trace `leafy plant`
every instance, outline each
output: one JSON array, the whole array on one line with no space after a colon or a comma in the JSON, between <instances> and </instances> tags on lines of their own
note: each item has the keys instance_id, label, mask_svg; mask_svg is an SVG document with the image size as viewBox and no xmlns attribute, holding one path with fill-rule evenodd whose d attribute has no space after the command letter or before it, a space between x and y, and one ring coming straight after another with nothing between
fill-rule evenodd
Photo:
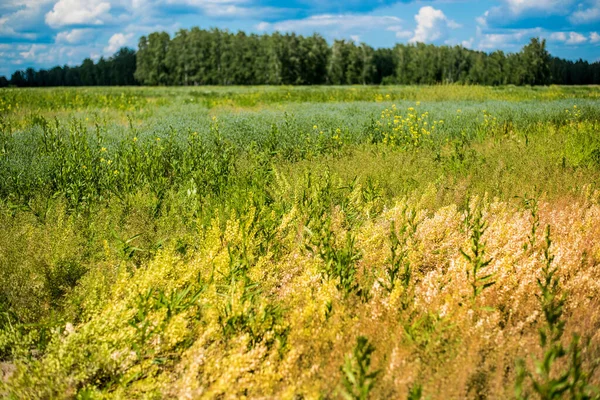
<instances>
[{"instance_id":1,"label":"leafy plant","mask_svg":"<svg viewBox=\"0 0 600 400\"><path fill-rule=\"evenodd\" d=\"M309 235L309 242L306 246L307 250L319 256L324 263L323 270L323 274L327 279L336 279L338 289L347 294L360 292L360 288L356 280L356 275L357 271L356 262L362 258L362 254L355 247L355 238L351 232L347 232L342 246L336 245L335 235L331 228L331 222L327 217L322 225L314 232L307 228L306 229Z\"/></svg>"},{"instance_id":2,"label":"leafy plant","mask_svg":"<svg viewBox=\"0 0 600 400\"><path fill-rule=\"evenodd\" d=\"M489 273L486 274L483 270L487 268L493 260L491 258L487 259L485 253L485 243L482 238L487 228L487 224L483 219L481 207L468 221L471 230L470 243L470 252L468 253L461 248L460 251L463 256L469 263L469 267L467 270L467 278L472 289L472 299L475 300L480 293L487 288L494 285L493 274Z\"/></svg>"},{"instance_id":3,"label":"leafy plant","mask_svg":"<svg viewBox=\"0 0 600 400\"><path fill-rule=\"evenodd\" d=\"M371 371L371 357L376 348L363 336L358 336L356 344L351 355L346 356L344 365L340 368L343 374L342 379L342 395L349 400L364 400L368 399L370 394L376 383L378 377L381 371L379 370Z\"/></svg>"},{"instance_id":4,"label":"leafy plant","mask_svg":"<svg viewBox=\"0 0 600 400\"><path fill-rule=\"evenodd\" d=\"M531 215L532 223L530 234L529 232L527 243L524 244L524 250L530 249L532 252L536 243L536 237L540 222L538 206L538 200L535 198L529 198L525 197L523 200L526 208L530 211Z\"/></svg>"},{"instance_id":5,"label":"leafy plant","mask_svg":"<svg viewBox=\"0 0 600 400\"><path fill-rule=\"evenodd\" d=\"M554 257L550 250L552 243L550 226L547 225L545 235L544 262L538 284L540 292L537 296L543 313L545 325L539 329L540 346L544 352L541 360L535 360L535 372L530 372L527 368L523 359L517 360L517 378L515 388L516 397L521 399L529 397L525 387L526 379L530 380L534 392L543 400L559 399L569 392L570 399L600 399L600 393L592 394L595 389L589 383L589 375L584 372L579 344L580 339L578 335L574 335L567 350L563 345L562 338L565 327L565 322L563 318L564 307L566 299L565 295L560 293L560 279L556 275L558 267L553 265ZM556 369L556 362L570 354L570 363L562 370Z\"/></svg>"},{"instance_id":6,"label":"leafy plant","mask_svg":"<svg viewBox=\"0 0 600 400\"><path fill-rule=\"evenodd\" d=\"M408 259L408 251L406 247L406 240L405 235L408 229L408 224L404 224L400 230L400 239L396 231L395 221L391 221L389 238L390 244L390 256L386 270L385 268L386 279L380 279L381 285L390 293L399 281L405 289L409 286L412 274L410 262Z\"/></svg>"}]
</instances>

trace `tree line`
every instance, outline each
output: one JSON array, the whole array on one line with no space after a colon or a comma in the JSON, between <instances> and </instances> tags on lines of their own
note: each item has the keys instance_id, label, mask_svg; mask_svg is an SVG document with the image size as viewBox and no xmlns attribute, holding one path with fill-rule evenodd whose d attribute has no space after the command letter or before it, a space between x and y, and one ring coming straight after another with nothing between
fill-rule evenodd
<instances>
[{"instance_id":1,"label":"tree line","mask_svg":"<svg viewBox=\"0 0 600 400\"><path fill-rule=\"evenodd\" d=\"M134 76L136 65L136 51L123 47L108 59L102 57L95 63L90 58L86 58L81 65L73 67L65 66L57 66L47 70L45 69L36 70L29 68L23 71L19 70L14 72L9 80L4 77L0 77L0 87L10 86L25 87L66 86L121 86L138 84Z\"/></svg>"},{"instance_id":2,"label":"tree line","mask_svg":"<svg viewBox=\"0 0 600 400\"><path fill-rule=\"evenodd\" d=\"M196 27L179 30L172 38L167 32L156 32L140 38L137 53L125 47L108 60L100 59L96 64L88 58L78 67L56 67L48 71L30 69L15 72L10 80L0 78L0 85L28 86L127 85L268 85L422 84L453 83L495 85L600 84L600 62L590 63L584 60L570 61L551 56L547 50L545 40L534 38L517 53L505 53L499 50L489 53L467 49L461 46L439 46L423 44L397 44L392 48L374 48L365 44L347 40L335 40L331 45L320 35L305 36L279 33L256 35L217 29L206 30Z\"/></svg>"}]
</instances>

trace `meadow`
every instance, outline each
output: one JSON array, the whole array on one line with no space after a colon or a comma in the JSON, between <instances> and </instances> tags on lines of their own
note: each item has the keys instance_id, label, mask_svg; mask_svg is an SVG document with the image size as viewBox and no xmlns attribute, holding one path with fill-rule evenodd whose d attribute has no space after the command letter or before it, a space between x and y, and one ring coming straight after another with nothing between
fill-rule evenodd
<instances>
[{"instance_id":1,"label":"meadow","mask_svg":"<svg viewBox=\"0 0 600 400\"><path fill-rule=\"evenodd\" d=\"M497 87L440 85L430 86L121 88L0 89L0 396L11 399L200 398L363 399L391 398L400 399L600 398L600 87Z\"/></svg>"}]
</instances>

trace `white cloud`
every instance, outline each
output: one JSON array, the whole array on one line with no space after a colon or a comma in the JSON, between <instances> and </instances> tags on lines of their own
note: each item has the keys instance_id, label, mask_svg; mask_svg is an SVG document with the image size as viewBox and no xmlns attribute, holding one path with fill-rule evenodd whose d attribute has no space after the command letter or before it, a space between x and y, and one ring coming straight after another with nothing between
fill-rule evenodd
<instances>
[{"instance_id":1,"label":"white cloud","mask_svg":"<svg viewBox=\"0 0 600 400\"><path fill-rule=\"evenodd\" d=\"M487 27L487 19L489 15L489 10L488 10L481 16L476 18L476 23L484 27Z\"/></svg>"},{"instance_id":2,"label":"white cloud","mask_svg":"<svg viewBox=\"0 0 600 400\"><path fill-rule=\"evenodd\" d=\"M582 8L575 12L569 17L569 21L574 24L587 24L595 22L600 20L600 0L595 0L597 1L592 2L588 8Z\"/></svg>"},{"instance_id":3,"label":"white cloud","mask_svg":"<svg viewBox=\"0 0 600 400\"><path fill-rule=\"evenodd\" d=\"M412 31L399 31L394 35L399 39L408 39L412 37L413 33Z\"/></svg>"},{"instance_id":4,"label":"white cloud","mask_svg":"<svg viewBox=\"0 0 600 400\"><path fill-rule=\"evenodd\" d=\"M566 17L571 13L576 2L581 0L500 0L501 5L492 7L475 20L479 25L485 28L489 26L503 25L509 23L525 20L530 17L536 20L541 17L552 16L561 16ZM595 2L600 0L591 0ZM520 24L524 27L526 25Z\"/></svg>"},{"instance_id":5,"label":"white cloud","mask_svg":"<svg viewBox=\"0 0 600 400\"><path fill-rule=\"evenodd\" d=\"M276 31L314 31L320 28L334 28L342 31L346 31L359 28L372 27L379 27L383 28L387 27L396 26L402 21L399 18L391 16L377 16L365 15L343 14L338 15L328 14L323 14L297 20L286 20L274 23L261 22L255 27L261 31L271 30Z\"/></svg>"},{"instance_id":6,"label":"white cloud","mask_svg":"<svg viewBox=\"0 0 600 400\"><path fill-rule=\"evenodd\" d=\"M8 0L4 0L0 3L5 6L7 11L11 10L2 16L6 17L11 28L17 31L17 32L23 29L33 30L38 28L38 24L43 16L43 10L55 0L18 0L14 1Z\"/></svg>"},{"instance_id":7,"label":"white cloud","mask_svg":"<svg viewBox=\"0 0 600 400\"><path fill-rule=\"evenodd\" d=\"M10 35L15 34L15 32L13 28L9 26L8 25L8 17L2 17L4 18L0 18L0 35Z\"/></svg>"},{"instance_id":8,"label":"white cloud","mask_svg":"<svg viewBox=\"0 0 600 400\"><path fill-rule=\"evenodd\" d=\"M90 29L74 29L70 31L59 32L56 37L55 42L58 43L63 43L74 44L79 43L84 40L88 38L93 31Z\"/></svg>"},{"instance_id":9,"label":"white cloud","mask_svg":"<svg viewBox=\"0 0 600 400\"><path fill-rule=\"evenodd\" d=\"M562 42L566 44L573 45L584 43L588 40L584 35L576 32L554 32L549 36L550 40Z\"/></svg>"},{"instance_id":10,"label":"white cloud","mask_svg":"<svg viewBox=\"0 0 600 400\"><path fill-rule=\"evenodd\" d=\"M74 25L102 25L109 16L108 12L110 11L111 7L110 3L100 0L59 0L54 6L52 10L46 14L45 19L46 23L51 27L55 28L63 26Z\"/></svg>"},{"instance_id":11,"label":"white cloud","mask_svg":"<svg viewBox=\"0 0 600 400\"><path fill-rule=\"evenodd\" d=\"M133 33L125 34L121 33L117 33L112 36L109 40L108 45L104 49L104 54L111 55L118 51L122 47L127 45L133 37Z\"/></svg>"},{"instance_id":12,"label":"white cloud","mask_svg":"<svg viewBox=\"0 0 600 400\"><path fill-rule=\"evenodd\" d=\"M408 42L429 42L434 41L444 36L448 28L453 29L459 28L460 25L446 17L442 11L429 6L426 6L421 8L415 18L417 25L413 36Z\"/></svg>"},{"instance_id":13,"label":"white cloud","mask_svg":"<svg viewBox=\"0 0 600 400\"><path fill-rule=\"evenodd\" d=\"M591 32L590 37L590 43L596 44L594 43L600 43L600 34L599 34L596 32Z\"/></svg>"},{"instance_id":14,"label":"white cloud","mask_svg":"<svg viewBox=\"0 0 600 400\"><path fill-rule=\"evenodd\" d=\"M477 47L481 50L492 50L508 48L522 45L523 41L535 36L539 36L543 32L539 27L534 29L526 29L514 31L506 33L480 34L479 42Z\"/></svg>"},{"instance_id":15,"label":"white cloud","mask_svg":"<svg viewBox=\"0 0 600 400\"><path fill-rule=\"evenodd\" d=\"M576 32L571 32L570 31L568 40L565 42L568 44L579 44L583 43L587 41L587 38L583 35Z\"/></svg>"},{"instance_id":16,"label":"white cloud","mask_svg":"<svg viewBox=\"0 0 600 400\"><path fill-rule=\"evenodd\" d=\"M395 32L395 34L396 38L401 39L408 39L412 37L413 36L413 32L408 30L403 30L401 26L399 25L395 25L387 28L385 29L388 31Z\"/></svg>"},{"instance_id":17,"label":"white cloud","mask_svg":"<svg viewBox=\"0 0 600 400\"><path fill-rule=\"evenodd\" d=\"M542 11L546 13L563 13L567 10L569 5L574 1L571 0L504 0L508 8L513 14L518 15L531 11Z\"/></svg>"},{"instance_id":18,"label":"white cloud","mask_svg":"<svg viewBox=\"0 0 600 400\"><path fill-rule=\"evenodd\" d=\"M464 40L461 42L461 46L469 49L473 48L474 42L474 38L472 37L468 40Z\"/></svg>"},{"instance_id":19,"label":"white cloud","mask_svg":"<svg viewBox=\"0 0 600 400\"><path fill-rule=\"evenodd\" d=\"M19 53L22 58L26 60L37 61L38 61L40 53L42 53L42 54L46 52L47 47L46 45L36 44L32 44L27 51L24 51Z\"/></svg>"},{"instance_id":20,"label":"white cloud","mask_svg":"<svg viewBox=\"0 0 600 400\"><path fill-rule=\"evenodd\" d=\"M358 35L350 35L350 39L351 37L352 41L354 41L356 45L360 44L360 36Z\"/></svg>"},{"instance_id":21,"label":"white cloud","mask_svg":"<svg viewBox=\"0 0 600 400\"><path fill-rule=\"evenodd\" d=\"M163 0L159 2L165 5L183 5L197 8L202 11L205 15L212 17L232 17L242 18L261 17L267 14L273 16L278 12L278 9L270 7L245 6L250 2L247 0ZM130 0L132 9L140 9L142 6L147 8L147 4L142 0Z\"/></svg>"},{"instance_id":22,"label":"white cloud","mask_svg":"<svg viewBox=\"0 0 600 400\"><path fill-rule=\"evenodd\" d=\"M36 35L32 33L21 33L16 31L10 24L12 16L9 16L0 18L0 36L5 36L17 38L34 39L36 38Z\"/></svg>"}]
</instances>

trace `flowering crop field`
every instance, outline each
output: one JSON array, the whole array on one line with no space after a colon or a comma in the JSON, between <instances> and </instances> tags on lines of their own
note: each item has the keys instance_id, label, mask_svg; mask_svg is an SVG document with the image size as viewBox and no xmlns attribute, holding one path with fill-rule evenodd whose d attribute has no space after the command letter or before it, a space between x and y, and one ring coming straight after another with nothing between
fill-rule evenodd
<instances>
[{"instance_id":1,"label":"flowering crop field","mask_svg":"<svg viewBox=\"0 0 600 400\"><path fill-rule=\"evenodd\" d=\"M600 375L600 87L493 88L474 86L400 87L309 87L0 89L0 396L12 399L198 398L357 399L471 399L537 398L599 399Z\"/></svg>"}]
</instances>

